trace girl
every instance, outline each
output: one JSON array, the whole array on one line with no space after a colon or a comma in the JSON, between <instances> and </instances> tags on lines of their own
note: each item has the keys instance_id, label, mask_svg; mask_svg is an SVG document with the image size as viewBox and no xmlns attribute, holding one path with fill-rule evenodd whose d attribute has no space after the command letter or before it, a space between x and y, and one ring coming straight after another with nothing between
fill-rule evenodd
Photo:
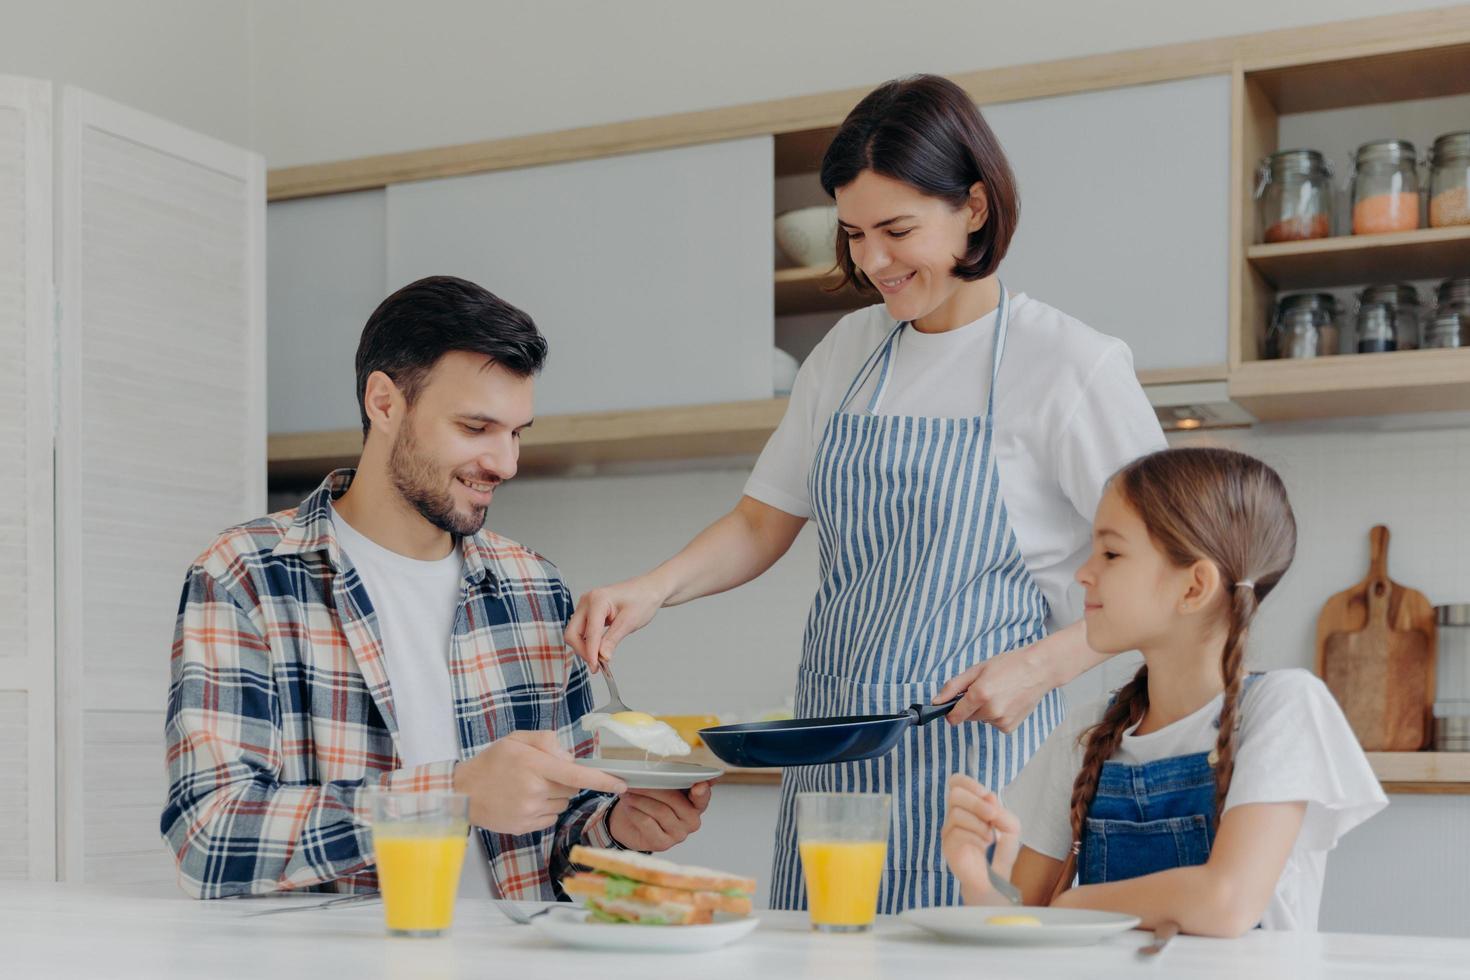
<instances>
[{"instance_id":1,"label":"girl","mask_svg":"<svg viewBox=\"0 0 1470 980\"><path fill-rule=\"evenodd\" d=\"M987 848L994 843L993 868L1019 886L1025 903L1112 910L1138 915L1147 928L1172 919L1187 933L1234 937L1254 927L1316 929L1327 851L1348 831L1388 803L1338 706L1319 678L1299 668L1247 675L1242 666L1250 618L1292 563L1296 524L1281 479L1269 466L1238 452L1203 448L1164 450L1129 464L1111 480L1096 513L1091 556L1076 575L1084 590L1087 643L1103 653L1140 649L1145 663L1107 705L1074 712L1006 791L1008 806L975 779L952 775L941 847L968 904L1005 904L986 876Z\"/></svg>"},{"instance_id":2,"label":"girl","mask_svg":"<svg viewBox=\"0 0 1470 980\"><path fill-rule=\"evenodd\" d=\"M946 870L933 829L942 821L947 775L974 752L988 784L1001 787L1014 776L1062 716L1059 686L1104 659L1084 639L1071 575L1088 553L1088 524L1107 477L1124 463L1165 445L1160 428L1135 375L1128 346L1035 299L1003 289L998 275L1020 215L1018 186L999 142L966 92L942 77L922 76L886 83L863 99L846 118L824 156L820 178L838 208L836 252L843 276L882 301L842 318L804 362L783 420L762 453L738 503L663 564L636 577L585 594L568 624L567 641L595 671L624 637L647 624L660 609L735 587L761 574L784 555L810 519L821 545L819 578L802 640L794 708L801 717L896 713L918 703L966 694L944 725L915 729L883 760L786 769L770 901L775 908L805 907L793 805L797 792L859 788L891 793L896 803L879 906L884 912L959 901L957 882Z\"/></svg>"}]
</instances>

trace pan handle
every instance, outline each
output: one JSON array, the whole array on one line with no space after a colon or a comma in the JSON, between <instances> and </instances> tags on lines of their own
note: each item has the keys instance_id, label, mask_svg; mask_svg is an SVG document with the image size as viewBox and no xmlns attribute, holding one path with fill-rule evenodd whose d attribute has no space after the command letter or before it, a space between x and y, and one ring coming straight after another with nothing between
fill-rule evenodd
<instances>
[{"instance_id":1,"label":"pan handle","mask_svg":"<svg viewBox=\"0 0 1470 980\"><path fill-rule=\"evenodd\" d=\"M915 704L910 707L909 712L914 718L916 725L924 725L936 719L946 716L959 702L963 698L963 694L947 702L938 705L930 704Z\"/></svg>"}]
</instances>

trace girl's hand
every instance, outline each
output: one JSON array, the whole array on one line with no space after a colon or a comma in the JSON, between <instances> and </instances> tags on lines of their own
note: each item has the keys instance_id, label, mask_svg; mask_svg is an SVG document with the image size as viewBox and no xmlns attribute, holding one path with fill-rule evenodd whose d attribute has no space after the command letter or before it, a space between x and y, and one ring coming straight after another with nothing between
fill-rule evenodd
<instances>
[{"instance_id":1,"label":"girl's hand","mask_svg":"<svg viewBox=\"0 0 1470 980\"><path fill-rule=\"evenodd\" d=\"M1009 879L1020 848L1020 823L1017 817L1003 806L996 794L971 777L956 773L949 778L945 820L941 836L942 852L946 862L960 882L964 903L970 905L1007 905L1007 901L990 883L986 868L988 847L995 845L992 867L1002 878Z\"/></svg>"},{"instance_id":2,"label":"girl's hand","mask_svg":"<svg viewBox=\"0 0 1470 980\"><path fill-rule=\"evenodd\" d=\"M994 656L951 679L935 697L934 704L943 703L963 693L964 697L946 716L950 724L956 725L973 720L988 723L1006 733L1014 731L1030 714L1042 698L1054 686L1044 653L1040 643Z\"/></svg>"}]
</instances>

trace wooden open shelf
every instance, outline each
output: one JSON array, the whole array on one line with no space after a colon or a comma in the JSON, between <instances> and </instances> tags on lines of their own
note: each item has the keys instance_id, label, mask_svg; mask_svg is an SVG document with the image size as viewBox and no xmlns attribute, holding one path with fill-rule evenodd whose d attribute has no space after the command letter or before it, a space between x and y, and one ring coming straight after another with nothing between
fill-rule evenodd
<instances>
[{"instance_id":1,"label":"wooden open shelf","mask_svg":"<svg viewBox=\"0 0 1470 980\"><path fill-rule=\"evenodd\" d=\"M520 464L522 473L553 472L583 463L622 462L754 454L760 451L785 412L786 398L541 417L523 436ZM268 473L271 480L318 479L334 468L355 465L363 445L359 429L271 435L268 440Z\"/></svg>"},{"instance_id":2,"label":"wooden open shelf","mask_svg":"<svg viewBox=\"0 0 1470 980\"><path fill-rule=\"evenodd\" d=\"M1470 225L1381 235L1343 236L1307 241L1252 245L1246 251L1247 260L1269 285L1281 290L1320 288L1375 282L1443 278L1470 273Z\"/></svg>"},{"instance_id":3,"label":"wooden open shelf","mask_svg":"<svg viewBox=\"0 0 1470 980\"><path fill-rule=\"evenodd\" d=\"M1246 362L1231 372L1228 387L1230 398L1261 421L1286 421L1351 416L1470 410L1470 349L1404 351L1378 354L1354 354L1303 360L1288 359Z\"/></svg>"},{"instance_id":4,"label":"wooden open shelf","mask_svg":"<svg viewBox=\"0 0 1470 980\"><path fill-rule=\"evenodd\" d=\"M787 410L785 397L763 400L545 416L523 434L520 473L555 473L580 464L755 455L761 450ZM268 475L271 481L318 480L332 469L355 465L363 447L360 429L272 434L268 439ZM1138 380L1146 386L1225 380L1226 370L1223 365L1140 371Z\"/></svg>"},{"instance_id":5,"label":"wooden open shelf","mask_svg":"<svg viewBox=\"0 0 1470 980\"><path fill-rule=\"evenodd\" d=\"M1457 37L1426 37L1400 49L1326 60L1310 59L1249 72L1280 114L1301 113L1470 93L1470 46Z\"/></svg>"},{"instance_id":6,"label":"wooden open shelf","mask_svg":"<svg viewBox=\"0 0 1470 980\"><path fill-rule=\"evenodd\" d=\"M1370 764L1386 792L1405 794L1470 794L1470 752L1422 752L1367 752Z\"/></svg>"},{"instance_id":7,"label":"wooden open shelf","mask_svg":"<svg viewBox=\"0 0 1470 980\"><path fill-rule=\"evenodd\" d=\"M825 152L838 131L838 127L831 126L776 134L773 139L774 145L774 172L777 177L818 172Z\"/></svg>"},{"instance_id":8,"label":"wooden open shelf","mask_svg":"<svg viewBox=\"0 0 1470 980\"><path fill-rule=\"evenodd\" d=\"M830 290L840 279L840 274L825 266L779 269L775 273L775 312L777 316L827 311L847 311L870 305L880 301L877 294L864 294L849 285L838 291Z\"/></svg>"},{"instance_id":9,"label":"wooden open shelf","mask_svg":"<svg viewBox=\"0 0 1470 980\"><path fill-rule=\"evenodd\" d=\"M1269 421L1424 412L1470 410L1470 350L1430 350L1339 356L1303 361L1263 361L1261 346L1278 293L1373 283L1446 278L1470 273L1470 227L1424 229L1387 235L1343 236L1298 242L1255 244L1259 231L1252 191L1258 162L1278 148L1281 116L1470 93L1470 39L1455 29L1459 23L1439 16L1415 37L1377 43L1366 33L1355 43L1304 50L1282 57L1243 57L1234 71L1232 107L1230 323L1230 398L1260 420Z\"/></svg>"}]
</instances>

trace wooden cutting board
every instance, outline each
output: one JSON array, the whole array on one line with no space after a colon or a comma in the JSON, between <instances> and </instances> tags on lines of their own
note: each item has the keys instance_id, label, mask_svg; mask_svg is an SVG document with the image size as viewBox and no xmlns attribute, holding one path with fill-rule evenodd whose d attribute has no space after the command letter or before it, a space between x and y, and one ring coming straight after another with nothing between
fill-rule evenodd
<instances>
[{"instance_id":1,"label":"wooden cutting board","mask_svg":"<svg viewBox=\"0 0 1470 980\"><path fill-rule=\"evenodd\" d=\"M1380 524L1370 531L1370 569L1363 581L1329 598L1318 620L1316 669L1343 708L1344 712L1365 751L1414 751L1428 746L1432 735L1432 709L1435 693L1436 627L1433 607L1422 593L1393 582L1387 575L1388 529Z\"/></svg>"}]
</instances>

